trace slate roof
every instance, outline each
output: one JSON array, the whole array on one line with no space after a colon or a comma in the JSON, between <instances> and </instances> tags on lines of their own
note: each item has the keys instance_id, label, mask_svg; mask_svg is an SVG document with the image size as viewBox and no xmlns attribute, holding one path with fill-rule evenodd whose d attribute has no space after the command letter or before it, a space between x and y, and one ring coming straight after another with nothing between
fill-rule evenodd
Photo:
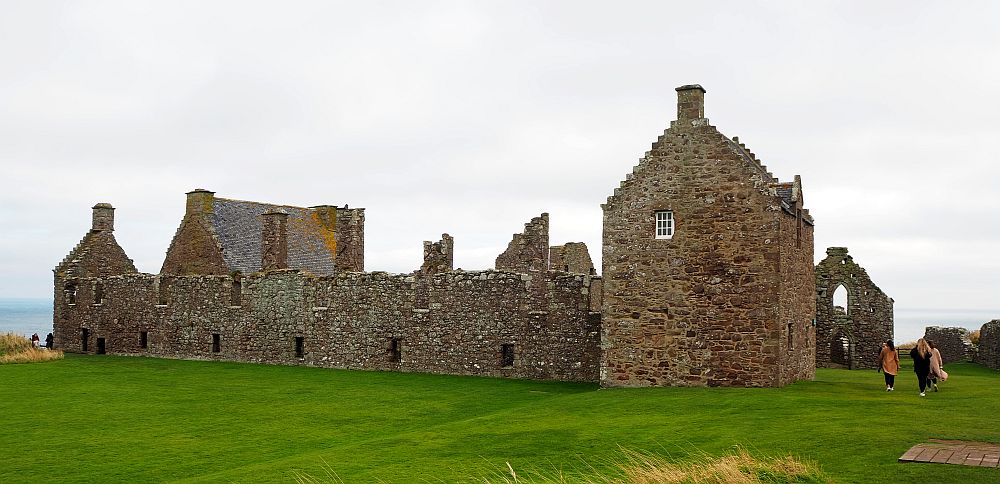
<instances>
[{"instance_id":1,"label":"slate roof","mask_svg":"<svg viewBox=\"0 0 1000 484\"><path fill-rule=\"evenodd\" d=\"M222 247L224 261L231 271L250 273L260 271L262 255L261 240L264 213L277 210L288 213L287 226L288 248L288 268L305 270L317 275L332 275L335 270L335 252L334 233L323 225L316 213L308 208L215 198L210 221Z\"/></svg>"}]
</instances>

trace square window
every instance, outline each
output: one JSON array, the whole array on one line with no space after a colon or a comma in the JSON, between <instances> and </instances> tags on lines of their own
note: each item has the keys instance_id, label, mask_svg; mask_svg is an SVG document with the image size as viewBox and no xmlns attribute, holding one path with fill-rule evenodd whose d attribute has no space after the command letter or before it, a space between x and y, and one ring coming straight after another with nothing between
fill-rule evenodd
<instances>
[{"instance_id":1,"label":"square window","mask_svg":"<svg viewBox=\"0 0 1000 484\"><path fill-rule=\"evenodd\" d=\"M674 232L674 220L672 211L655 211L655 218L656 223L655 232L655 239L671 239Z\"/></svg>"}]
</instances>

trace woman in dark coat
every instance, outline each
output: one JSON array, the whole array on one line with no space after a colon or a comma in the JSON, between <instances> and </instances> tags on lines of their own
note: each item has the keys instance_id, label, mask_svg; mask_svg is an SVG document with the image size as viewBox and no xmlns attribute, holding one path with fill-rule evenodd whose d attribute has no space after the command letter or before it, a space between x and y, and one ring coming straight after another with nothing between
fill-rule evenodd
<instances>
[{"instance_id":1,"label":"woman in dark coat","mask_svg":"<svg viewBox=\"0 0 1000 484\"><path fill-rule=\"evenodd\" d=\"M925 391L927 383L927 379L930 372L931 360L931 349L925 340L922 338L917 341L917 345L911 350L910 355L913 360L914 366L914 370L918 378L921 398L925 396Z\"/></svg>"}]
</instances>

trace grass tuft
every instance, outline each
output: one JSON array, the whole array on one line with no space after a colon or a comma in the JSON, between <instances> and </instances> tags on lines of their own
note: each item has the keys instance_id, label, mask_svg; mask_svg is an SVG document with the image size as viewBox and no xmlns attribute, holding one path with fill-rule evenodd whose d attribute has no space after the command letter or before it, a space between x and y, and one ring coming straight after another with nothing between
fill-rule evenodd
<instances>
[{"instance_id":1,"label":"grass tuft","mask_svg":"<svg viewBox=\"0 0 1000 484\"><path fill-rule=\"evenodd\" d=\"M484 478L485 483L498 482L508 484L522 483L545 484L580 482L591 484L750 484L777 483L829 483L833 480L824 474L816 464L802 461L790 455L777 458L758 458L740 446L735 452L719 457L704 454L690 461L674 463L662 456L645 452L623 451L624 457L615 462L610 475L599 473L592 467L585 473L568 476L561 471L550 473L538 473L522 472L520 476L510 464L506 462L507 470L493 480Z\"/></svg>"},{"instance_id":2,"label":"grass tuft","mask_svg":"<svg viewBox=\"0 0 1000 484\"><path fill-rule=\"evenodd\" d=\"M64 353L60 350L37 349L33 347L30 340L23 336L12 333L0 334L0 364L11 364L41 362L56 360L64 358Z\"/></svg>"}]
</instances>

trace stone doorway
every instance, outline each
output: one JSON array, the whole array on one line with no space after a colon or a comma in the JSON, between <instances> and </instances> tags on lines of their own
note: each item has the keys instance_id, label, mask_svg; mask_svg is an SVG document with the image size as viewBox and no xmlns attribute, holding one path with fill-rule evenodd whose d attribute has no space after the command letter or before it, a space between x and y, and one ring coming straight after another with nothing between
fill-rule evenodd
<instances>
[{"instance_id":1,"label":"stone doorway","mask_svg":"<svg viewBox=\"0 0 1000 484\"><path fill-rule=\"evenodd\" d=\"M81 352L85 352L89 351L89 329L85 328L81 328Z\"/></svg>"},{"instance_id":2,"label":"stone doorway","mask_svg":"<svg viewBox=\"0 0 1000 484\"><path fill-rule=\"evenodd\" d=\"M831 336L830 343L830 362L832 367L838 367L852 369L853 367L854 343L848 334L838 331Z\"/></svg>"},{"instance_id":3,"label":"stone doorway","mask_svg":"<svg viewBox=\"0 0 1000 484\"><path fill-rule=\"evenodd\" d=\"M106 347L105 338L99 338L101 337L97 338L97 349L96 353L101 355L106 354Z\"/></svg>"}]
</instances>

